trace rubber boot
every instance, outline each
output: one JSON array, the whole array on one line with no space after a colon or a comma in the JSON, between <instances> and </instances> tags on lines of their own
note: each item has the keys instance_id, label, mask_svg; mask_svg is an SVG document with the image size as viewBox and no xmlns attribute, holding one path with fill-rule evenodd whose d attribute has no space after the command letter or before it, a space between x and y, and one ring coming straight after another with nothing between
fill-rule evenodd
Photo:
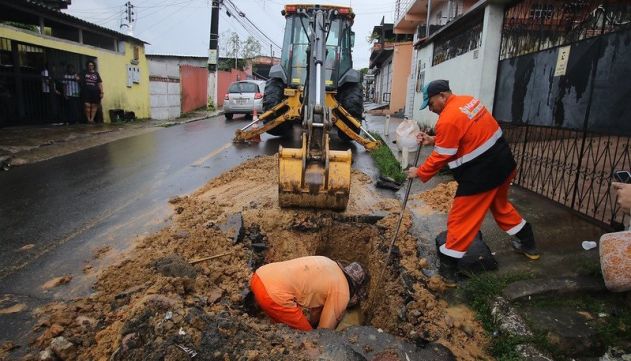
<instances>
[{"instance_id":1,"label":"rubber boot","mask_svg":"<svg viewBox=\"0 0 631 361\"><path fill-rule=\"evenodd\" d=\"M453 288L457 286L458 259L445 255L438 250L439 259L440 263L439 268L439 273L442 278L444 283L446 287Z\"/></svg>"},{"instance_id":2,"label":"rubber boot","mask_svg":"<svg viewBox=\"0 0 631 361\"><path fill-rule=\"evenodd\" d=\"M528 258L532 260L536 260L540 258L540 254L537 250L533 231L530 223L526 223L522 229L515 235L518 239L513 239L512 242L513 248L517 251L523 254Z\"/></svg>"}]
</instances>

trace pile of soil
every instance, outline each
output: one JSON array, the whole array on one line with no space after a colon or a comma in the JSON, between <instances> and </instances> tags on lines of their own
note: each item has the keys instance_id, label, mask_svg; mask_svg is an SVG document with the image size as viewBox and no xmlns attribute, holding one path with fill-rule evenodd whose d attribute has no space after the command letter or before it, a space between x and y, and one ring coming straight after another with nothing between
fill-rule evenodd
<instances>
[{"instance_id":1,"label":"pile of soil","mask_svg":"<svg viewBox=\"0 0 631 361\"><path fill-rule=\"evenodd\" d=\"M348 209L344 212L279 209L277 202L276 156L255 158L213 180L189 196L171 199L174 215L170 226L142 240L121 262L106 269L99 276L92 295L65 303L50 304L37 310L38 322L34 329L33 350L25 359L100 360L187 360L194 356L196 360L294 360L313 359L313 354L305 351L309 335L272 322L251 307L247 285L253 271L262 264L309 255L324 255L345 263L356 261L363 263L371 274L368 298L362 302L360 311L367 324L420 345L432 342L444 345L460 360L488 359L486 334L467 308L451 308L441 296L444 286L439 279L426 277L420 270L429 263L417 256L417 240L407 233L413 222L407 213L392 256L386 263L388 246L398 219L399 203L395 200L382 198L376 193L369 177L353 170L351 193ZM193 264L189 261L219 254L223 256ZM387 271L378 285L378 275L385 266ZM380 219L373 214L385 215Z\"/></svg>"},{"instance_id":2,"label":"pile of soil","mask_svg":"<svg viewBox=\"0 0 631 361\"><path fill-rule=\"evenodd\" d=\"M415 200L420 200L433 209L442 213L448 213L451 208L458 185L456 181L445 183L441 183L432 189L412 196L411 198Z\"/></svg>"}]
</instances>

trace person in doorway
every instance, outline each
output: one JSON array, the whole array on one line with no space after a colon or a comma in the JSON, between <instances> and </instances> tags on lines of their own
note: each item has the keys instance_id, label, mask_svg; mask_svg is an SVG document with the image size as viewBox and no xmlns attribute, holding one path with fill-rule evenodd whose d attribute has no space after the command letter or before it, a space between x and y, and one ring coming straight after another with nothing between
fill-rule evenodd
<instances>
[{"instance_id":1,"label":"person in doorway","mask_svg":"<svg viewBox=\"0 0 631 361\"><path fill-rule=\"evenodd\" d=\"M103 91L102 79L96 69L96 65L94 61L88 61L86 65L88 69L81 75L82 88L84 100L85 113L88 123L93 123L102 98L104 94Z\"/></svg>"},{"instance_id":2,"label":"person in doorway","mask_svg":"<svg viewBox=\"0 0 631 361\"><path fill-rule=\"evenodd\" d=\"M447 164L452 171L458 186L451 210L448 214L446 243L439 246L437 250L440 262L439 272L448 287L456 287L457 266L458 260L464 256L479 230L489 208L498 226L510 235L516 237L512 242L513 247L531 260L539 259L540 255L537 249L532 226L522 217L508 200L508 189L515 175L516 163L497 121L479 100L471 96L452 94L448 80L435 80L423 87L423 102L421 110L429 106L429 110L439 115L435 128L435 137L420 131L417 137L418 144L435 146L432 153L420 167L411 167L408 171L408 178L418 177L425 183Z\"/></svg>"},{"instance_id":3,"label":"person in doorway","mask_svg":"<svg viewBox=\"0 0 631 361\"><path fill-rule=\"evenodd\" d=\"M80 78L78 74L76 73L74 65L68 64L66 69L66 73L63 78L63 82L64 106L66 122L70 124L78 123L80 119L80 109L81 105L80 98L80 89L79 84Z\"/></svg>"},{"instance_id":4,"label":"person in doorway","mask_svg":"<svg viewBox=\"0 0 631 361\"><path fill-rule=\"evenodd\" d=\"M59 101L59 97L61 93L58 88L55 80L56 70L55 66L48 63L46 63L42 71L41 71L42 91L44 102L45 119L49 121L55 122L59 121L59 110L60 106Z\"/></svg>"},{"instance_id":5,"label":"person in doorway","mask_svg":"<svg viewBox=\"0 0 631 361\"><path fill-rule=\"evenodd\" d=\"M359 263L354 262L344 267L338 262L322 256L308 256L282 262L271 263L258 268L250 280L250 287L257 303L272 320L285 324L293 328L307 331L316 328L334 329L341 320L346 309L358 303L366 294L367 275ZM303 313L303 308L308 309L310 314L309 321Z\"/></svg>"}]
</instances>

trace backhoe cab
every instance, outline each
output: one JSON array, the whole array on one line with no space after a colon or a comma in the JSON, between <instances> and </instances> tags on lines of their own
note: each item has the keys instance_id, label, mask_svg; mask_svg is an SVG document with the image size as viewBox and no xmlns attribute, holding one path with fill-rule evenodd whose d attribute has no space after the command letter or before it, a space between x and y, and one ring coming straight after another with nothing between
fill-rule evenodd
<instances>
[{"instance_id":1,"label":"backhoe cab","mask_svg":"<svg viewBox=\"0 0 631 361\"><path fill-rule=\"evenodd\" d=\"M302 125L301 148L296 149L279 147L279 202L282 207L308 207L344 210L349 200L351 164L351 151L332 151L329 147L329 132L334 129L343 141L355 140L371 151L380 144L366 132L368 139L360 135L363 110L363 99L359 72L353 69L351 53L355 35L351 30L355 13L348 7L321 5L286 5L281 13L287 18L280 64L272 66L265 90L263 100L264 113L259 118L264 126L248 130L254 122L236 132L234 141L246 141L264 132L279 136L291 136L294 123L298 122Z\"/></svg>"}]
</instances>

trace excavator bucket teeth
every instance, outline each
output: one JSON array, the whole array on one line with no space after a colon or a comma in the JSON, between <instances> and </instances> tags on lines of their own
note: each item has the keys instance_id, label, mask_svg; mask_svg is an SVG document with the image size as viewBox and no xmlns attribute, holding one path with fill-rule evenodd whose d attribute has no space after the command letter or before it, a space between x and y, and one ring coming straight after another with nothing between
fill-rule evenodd
<instances>
[{"instance_id":1,"label":"excavator bucket teeth","mask_svg":"<svg viewBox=\"0 0 631 361\"><path fill-rule=\"evenodd\" d=\"M327 160L321 161L307 160L306 148L304 144L302 149L292 148L281 148L279 152L279 203L281 207L295 207L318 208L338 210L345 210L349 199L351 168L351 151L327 151Z\"/></svg>"}]
</instances>

